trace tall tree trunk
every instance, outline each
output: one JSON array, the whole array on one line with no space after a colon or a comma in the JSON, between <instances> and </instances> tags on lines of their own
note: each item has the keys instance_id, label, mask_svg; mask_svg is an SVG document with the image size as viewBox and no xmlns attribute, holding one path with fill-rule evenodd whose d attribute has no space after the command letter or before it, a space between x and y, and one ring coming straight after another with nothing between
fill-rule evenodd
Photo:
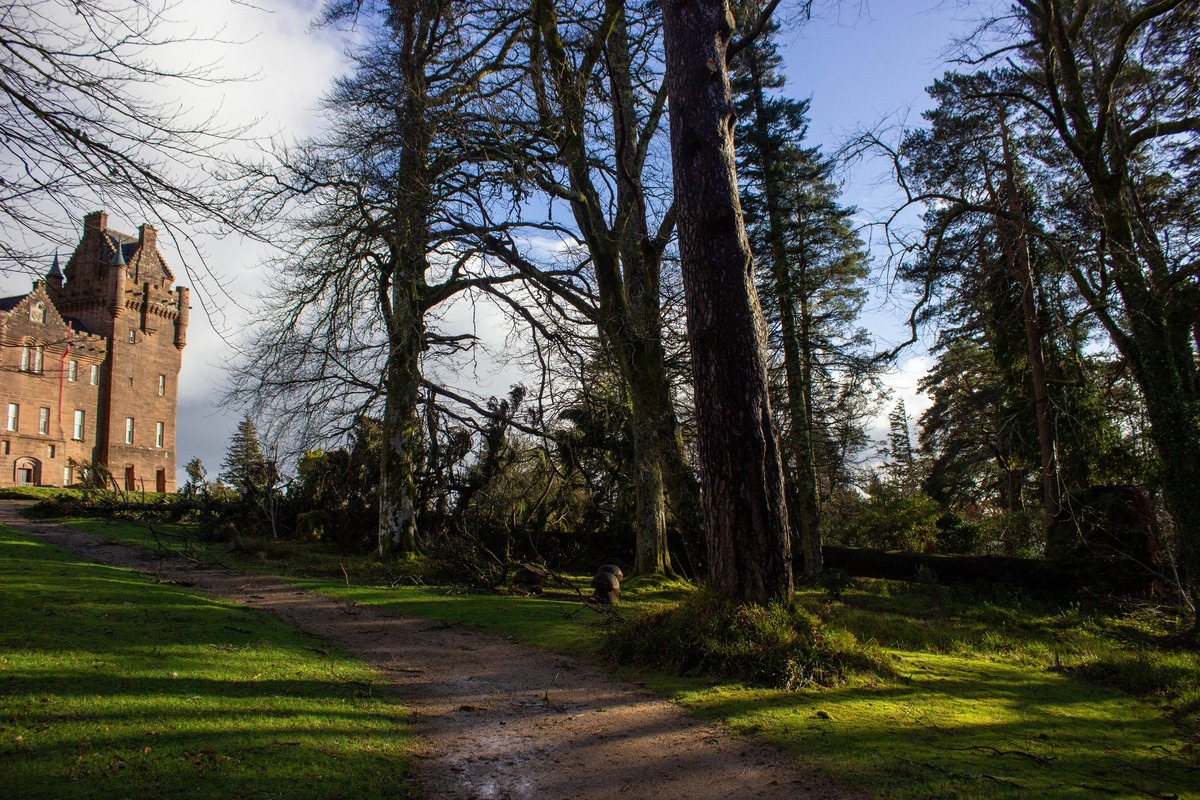
<instances>
[{"instance_id":1,"label":"tall tree trunk","mask_svg":"<svg viewBox=\"0 0 1200 800\"><path fill-rule=\"evenodd\" d=\"M771 420L766 365L766 330L755 289L753 262L740 208L733 144L734 112L725 59L735 21L725 0L664 0L663 13L674 188L693 367L709 564L709 582L716 591L741 600L760 603L790 597L793 590L788 523L780 455Z\"/></svg>"},{"instance_id":2,"label":"tall tree trunk","mask_svg":"<svg viewBox=\"0 0 1200 800\"><path fill-rule=\"evenodd\" d=\"M1043 533L1049 530L1060 510L1058 465L1056 455L1056 432L1043 347L1044 336L1038 316L1035 292L1036 282L1031 254L1031 242L1024 224L1024 205L1020 196L1005 109L998 109L1000 128L1000 139L1003 162L1003 192L1002 205L1013 215L1013 219L998 219L999 239L1009 271L1010 278L1021 290L1020 300L1035 407L1038 434L1043 500Z\"/></svg>"},{"instance_id":3,"label":"tall tree trunk","mask_svg":"<svg viewBox=\"0 0 1200 800\"><path fill-rule=\"evenodd\" d=\"M379 553L412 554L417 550L416 508L417 492L414 454L419 428L418 405L421 382L419 363L424 325L416 288L409 282L392 286L391 317L388 323L390 344L385 376L385 398L383 418L383 440L379 497Z\"/></svg>"},{"instance_id":4,"label":"tall tree trunk","mask_svg":"<svg viewBox=\"0 0 1200 800\"><path fill-rule=\"evenodd\" d=\"M383 447L381 455L378 548L381 553L411 554L417 551L416 507L417 503L415 453L419 427L418 407L421 383L419 359L424 345L427 257L430 236L428 218L432 203L428 171L430 136L427 113L428 89L419 28L424 21L418 4L393 3L393 26L401 43L398 67L404 79L405 95L403 109L398 113L404 144L396 177L395 203L389 236L390 270L383 277L379 298L388 336L389 347L384 379Z\"/></svg>"},{"instance_id":5,"label":"tall tree trunk","mask_svg":"<svg viewBox=\"0 0 1200 800\"><path fill-rule=\"evenodd\" d=\"M767 209L772 285L780 315L780 335L783 348L789 430L787 442L795 466L790 482L789 498L794 498L794 507L790 507L793 532L799 534L804 573L808 577L815 577L823 571L819 509L820 503L812 441L811 417L808 405L809 395L801 353L801 329L797 319L798 300L785 237L786 214L780 183L785 177L774 167L777 148L768 126L763 88L762 65L752 45L743 53L751 76L750 92L754 113L753 128L757 149L762 159L763 191ZM805 266L802 262L799 266L803 274Z\"/></svg>"}]
</instances>

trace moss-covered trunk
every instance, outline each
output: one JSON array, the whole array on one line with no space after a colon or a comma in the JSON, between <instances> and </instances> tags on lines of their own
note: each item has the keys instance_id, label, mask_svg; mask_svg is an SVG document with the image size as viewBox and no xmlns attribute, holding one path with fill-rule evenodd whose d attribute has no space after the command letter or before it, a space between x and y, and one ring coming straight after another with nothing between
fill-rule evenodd
<instances>
[{"instance_id":1,"label":"moss-covered trunk","mask_svg":"<svg viewBox=\"0 0 1200 800\"><path fill-rule=\"evenodd\" d=\"M379 553L411 554L417 550L417 514L416 449L420 425L418 410L421 386L420 355L424 346L426 299L427 250L430 242L429 215L433 204L429 177L430 135L428 87L422 27L426 23L420 3L394 4L391 24L399 41L398 68L403 81L402 107L396 112L402 148L392 190L395 200L385 224L389 259L382 269L379 302L389 342L384 378L383 446L381 456L378 538Z\"/></svg>"}]
</instances>

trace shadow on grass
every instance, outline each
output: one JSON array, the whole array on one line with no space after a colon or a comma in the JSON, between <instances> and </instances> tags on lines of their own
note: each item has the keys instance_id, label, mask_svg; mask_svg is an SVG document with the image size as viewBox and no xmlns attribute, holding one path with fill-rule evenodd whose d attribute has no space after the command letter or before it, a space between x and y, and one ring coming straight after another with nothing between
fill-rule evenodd
<instances>
[{"instance_id":1,"label":"shadow on grass","mask_svg":"<svg viewBox=\"0 0 1200 800\"><path fill-rule=\"evenodd\" d=\"M55 548L0 528L0 601L7 612L0 633L0 793L13 797L357 798L409 796L408 756L411 745L398 704L375 685L376 675L327 645L259 614L172 587L155 584L126 570L76 561Z\"/></svg>"}]
</instances>

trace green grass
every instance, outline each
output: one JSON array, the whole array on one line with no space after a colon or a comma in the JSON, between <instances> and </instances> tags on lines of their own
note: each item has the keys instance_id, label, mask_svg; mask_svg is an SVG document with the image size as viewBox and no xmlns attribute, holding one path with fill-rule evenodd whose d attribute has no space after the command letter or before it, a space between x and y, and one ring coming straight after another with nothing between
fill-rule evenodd
<instances>
[{"instance_id":1,"label":"green grass","mask_svg":"<svg viewBox=\"0 0 1200 800\"><path fill-rule=\"evenodd\" d=\"M644 670L620 670L695 712L785 747L802 761L882 798L1120 798L1165 797L1200 798L1200 761L1194 729L1200 708L1200 653L1169 644L1171 621L1147 612L1117 615L1042 606L1016 593L987 595L945 587L867 581L832 603L816 588L799 593L799 602L835 632L848 631L864 643L876 642L893 659L898 678L859 677L837 687L786 692ZM582 609L573 595L562 590L534 599L412 584L411 566L332 554L312 547L299 559L289 556L305 546L275 542L264 551L240 557L217 545L201 544L192 555L250 569L286 574L291 581L340 599L490 630L559 652L588 656L605 628L597 614ZM661 608L691 592L683 583L634 580L624 582L622 611ZM111 538L153 547L144 526L90 522L84 527Z\"/></svg>"},{"instance_id":2,"label":"green grass","mask_svg":"<svg viewBox=\"0 0 1200 800\"><path fill-rule=\"evenodd\" d=\"M0 528L0 600L5 610L0 639L0 795L27 798L337 798L410 797L407 759L410 744L401 709L374 672L326 643L300 633L264 615L171 586L127 570L84 562L33 538Z\"/></svg>"},{"instance_id":3,"label":"green grass","mask_svg":"<svg viewBox=\"0 0 1200 800\"><path fill-rule=\"evenodd\" d=\"M1058 674L1000 662L917 653L896 653L901 681L787 693L735 687L679 688L674 696L704 716L726 720L735 730L764 736L822 770L886 798L970 798L1195 797L1200 780L1196 762L1182 756L1171 725L1145 704L1116 691L1092 688Z\"/></svg>"}]
</instances>

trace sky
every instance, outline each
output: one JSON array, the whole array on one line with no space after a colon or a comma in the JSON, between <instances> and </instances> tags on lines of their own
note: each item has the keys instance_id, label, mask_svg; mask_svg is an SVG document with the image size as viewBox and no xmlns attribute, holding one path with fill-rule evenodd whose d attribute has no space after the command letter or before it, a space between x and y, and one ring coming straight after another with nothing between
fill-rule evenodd
<instances>
[{"instance_id":1,"label":"sky","mask_svg":"<svg viewBox=\"0 0 1200 800\"><path fill-rule=\"evenodd\" d=\"M969 31L980 5L948 0L817 0L812 18L802 26L789 27L781 38L790 95L811 98L810 139L834 153L857 129L918 123L926 102L924 88L947 69L946 54L953 39ZM346 69L347 34L311 26L322 4L318 0L180 0L170 15L179 30L199 40L170 52L178 64L211 64L228 77L250 77L213 87L192 87L176 101L168 87L159 88L167 102L179 102L192 117L237 126L249 124L258 137L293 141L320 131L319 103L333 79ZM256 296L271 278L262 264L268 253L263 245L233 237L217 238L201 232L196 235L204 254L203 264L194 254L163 253L180 283L193 286L193 308L180 381L177 457L179 468L199 456L212 476L218 471L230 435L245 411L223 403L227 364L237 357L233 342L251 318ZM868 224L897 200L888 185L885 164L862 160L843 169L844 204L858 206L865 239L876 238ZM863 319L884 348L904 339L905 300L895 293L878 290ZM903 356L889 383L914 419L928 403L916 393L916 384L931 362L919 346ZM485 364L469 376L479 394L497 394L507 389L508 377L501 368ZM66 255L77 242L84 207L75 220L64 220L60 249ZM0 276L0 296L28 291L28 276ZM142 219L125 219L110 213L110 226L134 234ZM783 0L783 14L794 18L798 2ZM890 402L882 411L877 433L883 429Z\"/></svg>"}]
</instances>

